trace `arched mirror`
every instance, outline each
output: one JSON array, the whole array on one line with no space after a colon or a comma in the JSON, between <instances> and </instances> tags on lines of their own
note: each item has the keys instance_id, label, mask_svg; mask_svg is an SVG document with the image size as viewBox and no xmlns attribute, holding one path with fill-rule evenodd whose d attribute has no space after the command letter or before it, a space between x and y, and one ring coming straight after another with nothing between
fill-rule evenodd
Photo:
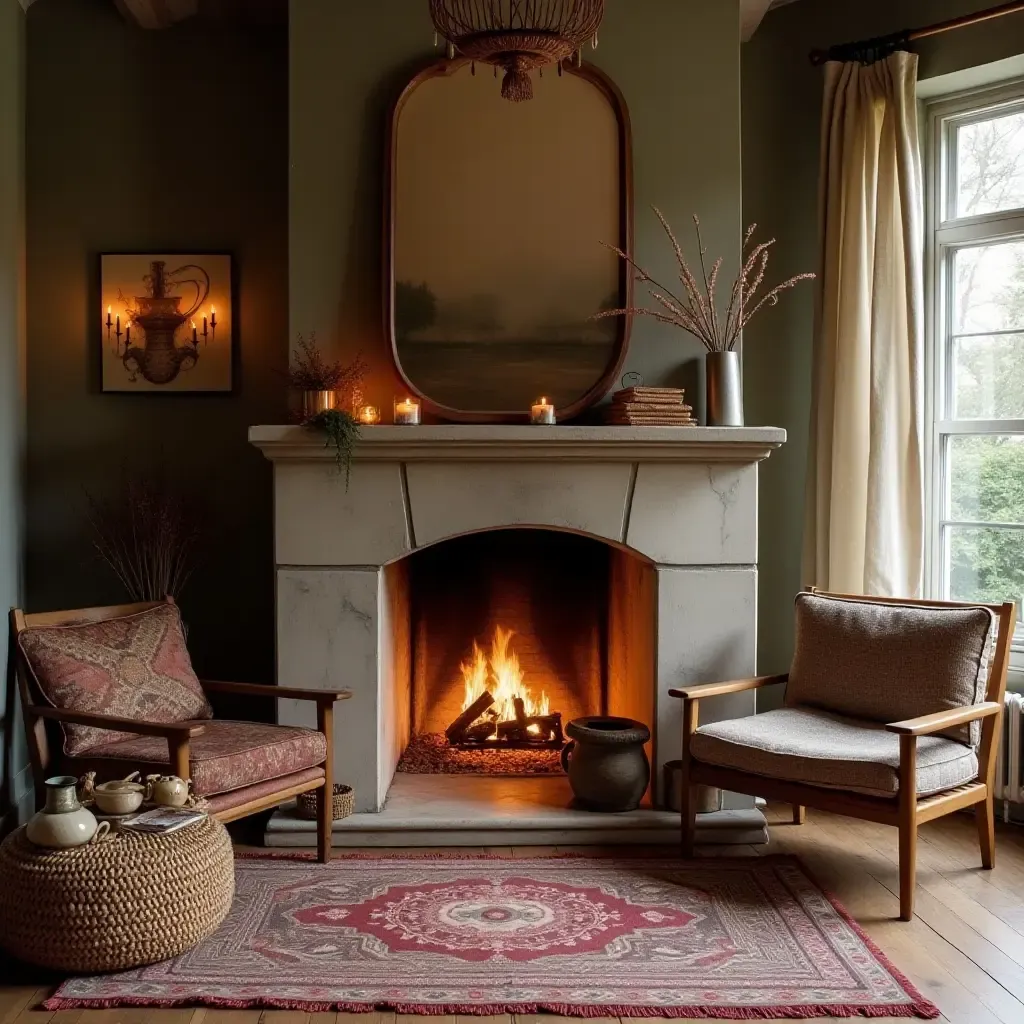
<instances>
[{"instance_id":1,"label":"arched mirror","mask_svg":"<svg viewBox=\"0 0 1024 1024\"><path fill-rule=\"evenodd\" d=\"M631 282L622 261L600 242L631 248L631 162L628 118L621 96L607 77L590 65L534 75L534 99L517 104L503 99L490 69L456 60L435 63L411 80L394 108L389 141L389 179L385 249L386 319L397 369L409 388L443 419L466 422L526 421L530 405L542 395L554 402L560 420L577 415L606 394L623 362L630 324L626 318L590 319L599 310L627 305Z\"/></svg>"}]
</instances>

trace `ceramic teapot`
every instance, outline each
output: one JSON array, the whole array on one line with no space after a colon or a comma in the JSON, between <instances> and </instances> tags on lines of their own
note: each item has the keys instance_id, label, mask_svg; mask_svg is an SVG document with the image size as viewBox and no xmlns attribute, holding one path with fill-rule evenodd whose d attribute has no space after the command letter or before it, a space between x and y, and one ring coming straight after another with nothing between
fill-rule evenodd
<instances>
[{"instance_id":1,"label":"ceramic teapot","mask_svg":"<svg viewBox=\"0 0 1024 1024\"><path fill-rule=\"evenodd\" d=\"M180 807L185 806L189 799L189 783L176 776L170 775L148 775L145 780L147 784L146 799L158 805L170 807Z\"/></svg>"}]
</instances>

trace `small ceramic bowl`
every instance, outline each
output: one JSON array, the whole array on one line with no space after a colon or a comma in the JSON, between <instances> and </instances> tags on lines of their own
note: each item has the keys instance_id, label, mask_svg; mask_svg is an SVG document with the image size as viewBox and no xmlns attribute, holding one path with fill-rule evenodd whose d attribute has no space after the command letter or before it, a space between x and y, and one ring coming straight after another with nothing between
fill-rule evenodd
<instances>
[{"instance_id":1,"label":"small ceramic bowl","mask_svg":"<svg viewBox=\"0 0 1024 1024\"><path fill-rule=\"evenodd\" d=\"M97 807L105 814L116 815L132 813L140 807L143 801L145 787L137 783L124 781L109 781L95 786L93 795Z\"/></svg>"}]
</instances>

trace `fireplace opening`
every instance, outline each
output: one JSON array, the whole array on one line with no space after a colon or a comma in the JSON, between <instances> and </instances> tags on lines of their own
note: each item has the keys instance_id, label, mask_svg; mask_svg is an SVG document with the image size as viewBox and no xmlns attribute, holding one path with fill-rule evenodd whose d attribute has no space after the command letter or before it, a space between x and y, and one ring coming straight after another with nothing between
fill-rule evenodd
<instances>
[{"instance_id":1,"label":"fireplace opening","mask_svg":"<svg viewBox=\"0 0 1024 1024\"><path fill-rule=\"evenodd\" d=\"M566 532L527 528L463 535L414 554L402 562L402 607L393 614L407 625L407 731L396 770L420 774L560 775L565 723L582 715L629 714L650 722L652 682L643 676L646 633L650 631L650 567L637 557L593 538ZM625 627L632 622L644 622L639 635Z\"/></svg>"}]
</instances>

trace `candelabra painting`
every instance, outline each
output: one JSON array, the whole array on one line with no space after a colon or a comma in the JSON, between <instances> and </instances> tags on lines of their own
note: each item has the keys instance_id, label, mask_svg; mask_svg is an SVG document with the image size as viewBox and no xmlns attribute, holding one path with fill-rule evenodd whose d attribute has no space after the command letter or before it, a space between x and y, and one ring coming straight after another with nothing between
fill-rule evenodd
<instances>
[{"instance_id":1,"label":"candelabra painting","mask_svg":"<svg viewBox=\"0 0 1024 1024\"><path fill-rule=\"evenodd\" d=\"M105 254L101 256L101 295L102 389L106 392L223 392L232 390L233 376L232 271L230 254Z\"/></svg>"}]
</instances>

